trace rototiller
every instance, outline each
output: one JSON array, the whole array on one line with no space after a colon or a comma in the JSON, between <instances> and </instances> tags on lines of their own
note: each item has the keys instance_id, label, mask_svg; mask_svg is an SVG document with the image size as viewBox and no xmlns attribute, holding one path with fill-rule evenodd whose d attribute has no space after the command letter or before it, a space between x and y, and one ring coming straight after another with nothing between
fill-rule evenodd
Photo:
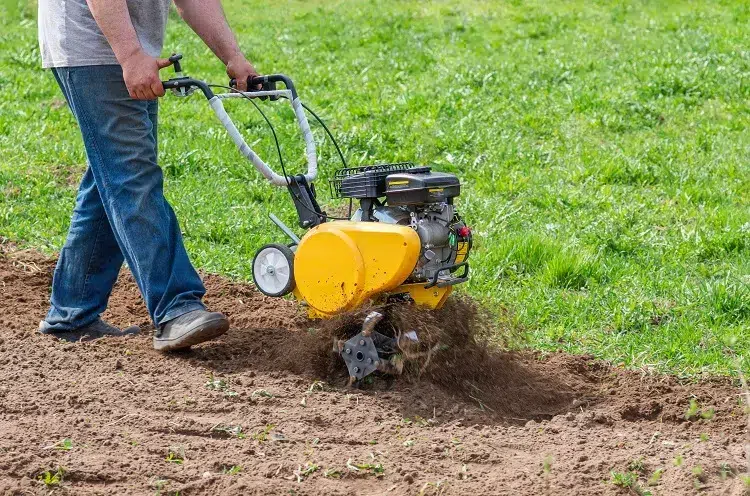
<instances>
[{"instance_id":1,"label":"rototiller","mask_svg":"<svg viewBox=\"0 0 750 496\"><path fill-rule=\"evenodd\" d=\"M229 86L211 85L182 75L179 55L172 55L176 76L162 84L178 96L187 96L196 90L200 90L240 151L271 184L287 188L299 217L299 226L308 232L300 238L272 213L268 216L290 240L289 244L267 244L258 250L251 266L256 287L266 296L281 297L291 293L305 305L311 318L327 318L359 308L371 302L410 302L433 309L441 307L455 285L467 281L469 272L468 259L472 244L472 233L459 215L453 201L461 191L457 176L410 163L396 163L348 167L333 136L319 117L302 103L290 78L280 74L262 76L248 81L249 92L238 92L233 80ZM259 108L252 99L287 100L291 103L306 148L307 174L287 174L277 140L282 175L277 174L250 148L224 108L223 99L247 99ZM361 333L335 345L347 364L352 380L358 380L376 370L392 371L386 359L398 350L400 337L389 338L373 330L381 315L374 311L366 320ZM317 175L316 145L305 114L305 108L320 122L335 146L344 165L329 181L332 196L349 200L349 217L342 219L328 215L320 208L313 182ZM359 208L352 213L352 200L359 201ZM211 87L229 90L215 95ZM283 83L285 89L277 89L277 83Z\"/></svg>"}]
</instances>

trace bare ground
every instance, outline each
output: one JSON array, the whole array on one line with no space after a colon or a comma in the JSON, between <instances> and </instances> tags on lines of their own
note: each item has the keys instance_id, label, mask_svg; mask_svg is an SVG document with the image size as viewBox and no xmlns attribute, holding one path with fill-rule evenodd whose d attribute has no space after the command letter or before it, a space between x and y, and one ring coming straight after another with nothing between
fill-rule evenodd
<instances>
[{"instance_id":1,"label":"bare ground","mask_svg":"<svg viewBox=\"0 0 750 496\"><path fill-rule=\"evenodd\" d=\"M368 390L347 390L333 370L344 366L315 355L329 344L310 345L327 339L318 326L301 316L295 302L265 298L248 285L235 284L213 275L205 276L210 306L229 315L233 326L225 337L180 354L162 355L152 350L148 317L132 278L125 271L112 297L106 318L118 325L140 324L146 330L138 337L69 344L33 332L46 309L53 262L33 252L6 248L0 251L0 378L0 494L181 494L636 494L638 488L624 489L611 483L611 472L636 472L640 489L655 494L743 494L744 485L738 474L748 469L745 446L748 434L740 390L727 379L712 379L697 383L681 382L673 377L619 369L585 356L493 351L474 383L450 370L466 370L466 356L443 357L445 372L403 377ZM708 419L685 420L691 397ZM63 467L62 481L47 487L38 478L54 474ZM647 487L647 480L660 468L661 476Z\"/></svg>"}]
</instances>

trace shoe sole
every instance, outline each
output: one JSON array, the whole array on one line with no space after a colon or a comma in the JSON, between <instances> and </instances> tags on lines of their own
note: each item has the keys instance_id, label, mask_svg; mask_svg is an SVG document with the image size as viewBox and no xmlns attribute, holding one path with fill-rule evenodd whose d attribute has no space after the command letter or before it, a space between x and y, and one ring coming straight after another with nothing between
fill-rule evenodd
<instances>
[{"instance_id":1,"label":"shoe sole","mask_svg":"<svg viewBox=\"0 0 750 496\"><path fill-rule=\"evenodd\" d=\"M197 344L214 339L226 333L229 328L229 321L225 318L220 318L202 324L179 338L168 341L164 341L154 338L153 346L156 351L170 351L188 348Z\"/></svg>"}]
</instances>

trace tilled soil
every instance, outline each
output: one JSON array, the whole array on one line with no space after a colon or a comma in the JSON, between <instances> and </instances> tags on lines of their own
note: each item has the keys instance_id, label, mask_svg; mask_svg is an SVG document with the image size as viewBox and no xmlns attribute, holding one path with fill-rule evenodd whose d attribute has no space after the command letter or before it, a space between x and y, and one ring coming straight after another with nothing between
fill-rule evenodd
<instances>
[{"instance_id":1,"label":"tilled soil","mask_svg":"<svg viewBox=\"0 0 750 496\"><path fill-rule=\"evenodd\" d=\"M205 275L209 307L227 313L233 324L227 336L182 353L163 355L152 350L149 319L132 278L124 271L104 317L118 325L142 324L142 336L71 344L34 333L46 309L53 262L33 252L6 249L0 252L0 378L0 494L175 494L186 495L209 494L644 494L743 494L741 475L748 467L744 446L749 432L740 390L724 378L684 384L673 377L619 369L585 356L493 351L480 382L463 381L459 374L406 375L363 391L344 388L340 374L326 372L315 363L317 324L306 319L294 302L263 297L248 285L232 283L214 275ZM611 472L632 473L638 487L626 489L613 484ZM691 398L697 400L696 420L686 420ZM443 360L443 367L460 369L464 364ZM62 468L61 482L52 478Z\"/></svg>"}]
</instances>

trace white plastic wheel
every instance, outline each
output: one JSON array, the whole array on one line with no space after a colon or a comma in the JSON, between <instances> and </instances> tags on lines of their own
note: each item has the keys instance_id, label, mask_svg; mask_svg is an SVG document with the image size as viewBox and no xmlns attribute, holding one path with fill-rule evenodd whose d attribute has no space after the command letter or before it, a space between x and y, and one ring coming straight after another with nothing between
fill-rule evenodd
<instances>
[{"instance_id":1,"label":"white plastic wheel","mask_svg":"<svg viewBox=\"0 0 750 496\"><path fill-rule=\"evenodd\" d=\"M253 261L253 278L258 289L265 295L276 297L283 296L291 292L294 287L293 270L293 265L294 255L290 248L284 245L278 244L269 244L260 248Z\"/></svg>"}]
</instances>

